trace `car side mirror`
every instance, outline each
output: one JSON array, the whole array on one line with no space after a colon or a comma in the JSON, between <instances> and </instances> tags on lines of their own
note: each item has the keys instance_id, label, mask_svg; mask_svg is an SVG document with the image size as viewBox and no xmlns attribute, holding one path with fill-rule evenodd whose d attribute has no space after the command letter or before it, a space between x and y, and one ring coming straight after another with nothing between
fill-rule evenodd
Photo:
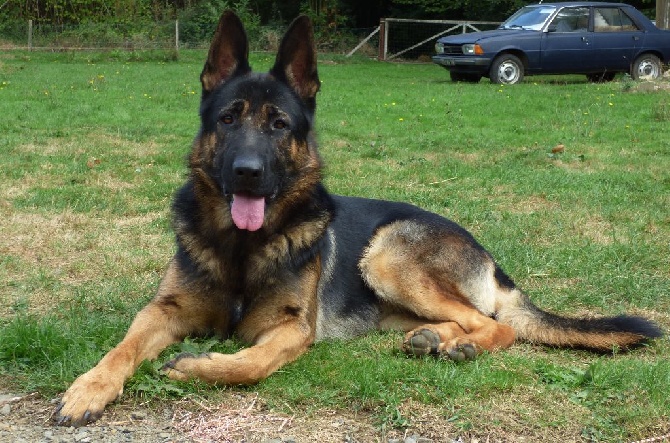
<instances>
[{"instance_id":1,"label":"car side mirror","mask_svg":"<svg viewBox=\"0 0 670 443\"><path fill-rule=\"evenodd\" d=\"M557 30L557 25L555 24L550 24L547 28L546 32L556 32Z\"/></svg>"}]
</instances>

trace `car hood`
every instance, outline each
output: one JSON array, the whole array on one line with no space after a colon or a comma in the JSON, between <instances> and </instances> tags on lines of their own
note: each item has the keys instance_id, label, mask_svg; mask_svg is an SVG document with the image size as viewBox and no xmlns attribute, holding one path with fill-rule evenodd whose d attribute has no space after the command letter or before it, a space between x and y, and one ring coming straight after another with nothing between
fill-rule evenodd
<instances>
[{"instance_id":1,"label":"car hood","mask_svg":"<svg viewBox=\"0 0 670 443\"><path fill-rule=\"evenodd\" d=\"M536 33L540 31L517 29L498 29L494 30L484 31L478 32L466 33L442 37L437 40L440 43L453 44L457 45L469 43L475 43L484 40L502 37L506 39L521 35L526 35L530 33Z\"/></svg>"}]
</instances>

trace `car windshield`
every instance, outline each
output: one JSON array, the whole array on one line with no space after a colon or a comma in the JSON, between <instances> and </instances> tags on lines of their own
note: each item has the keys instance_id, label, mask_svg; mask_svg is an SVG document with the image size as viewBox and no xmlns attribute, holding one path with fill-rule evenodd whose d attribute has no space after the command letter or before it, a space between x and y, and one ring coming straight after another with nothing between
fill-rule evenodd
<instances>
[{"instance_id":1,"label":"car windshield","mask_svg":"<svg viewBox=\"0 0 670 443\"><path fill-rule=\"evenodd\" d=\"M499 29L516 29L541 30L546 21L556 9L554 6L546 5L536 5L532 6L527 6L522 8L516 12L501 25Z\"/></svg>"}]
</instances>

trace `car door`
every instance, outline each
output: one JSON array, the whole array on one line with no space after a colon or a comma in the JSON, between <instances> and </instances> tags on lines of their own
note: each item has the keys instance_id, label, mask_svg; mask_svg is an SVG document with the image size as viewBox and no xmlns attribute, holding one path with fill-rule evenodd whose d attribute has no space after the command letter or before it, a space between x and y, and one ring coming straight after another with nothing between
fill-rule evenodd
<instances>
[{"instance_id":1,"label":"car door","mask_svg":"<svg viewBox=\"0 0 670 443\"><path fill-rule=\"evenodd\" d=\"M644 42L645 34L625 12L620 7L594 7L593 45L598 69L604 71L628 71L639 49Z\"/></svg>"},{"instance_id":2,"label":"car door","mask_svg":"<svg viewBox=\"0 0 670 443\"><path fill-rule=\"evenodd\" d=\"M596 67L596 63L593 59L593 49L592 34L589 30L590 24L588 7L563 7L555 16L549 24L542 37L540 73L575 73L588 72Z\"/></svg>"}]
</instances>

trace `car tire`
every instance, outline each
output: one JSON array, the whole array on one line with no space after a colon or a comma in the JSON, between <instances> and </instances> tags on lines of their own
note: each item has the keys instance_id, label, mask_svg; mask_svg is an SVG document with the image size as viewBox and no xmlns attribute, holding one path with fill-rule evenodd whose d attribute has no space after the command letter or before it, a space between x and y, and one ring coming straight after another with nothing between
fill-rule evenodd
<instances>
[{"instance_id":1,"label":"car tire","mask_svg":"<svg viewBox=\"0 0 670 443\"><path fill-rule=\"evenodd\" d=\"M481 79L482 76L479 74L466 73L450 72L451 81L455 82L478 83Z\"/></svg>"},{"instance_id":2,"label":"car tire","mask_svg":"<svg viewBox=\"0 0 670 443\"><path fill-rule=\"evenodd\" d=\"M524 77L524 66L520 59L516 56L511 54L502 54L494 59L490 69L489 76L492 83L503 84L515 84L521 82Z\"/></svg>"},{"instance_id":3,"label":"car tire","mask_svg":"<svg viewBox=\"0 0 670 443\"><path fill-rule=\"evenodd\" d=\"M631 77L636 80L653 80L659 78L662 74L662 63L658 57L652 54L643 54L637 57L633 63L631 71Z\"/></svg>"},{"instance_id":4,"label":"car tire","mask_svg":"<svg viewBox=\"0 0 670 443\"><path fill-rule=\"evenodd\" d=\"M591 82L596 83L604 83L613 81L615 77L616 73L614 72L601 72L603 73L587 74L586 75L587 79Z\"/></svg>"}]
</instances>

